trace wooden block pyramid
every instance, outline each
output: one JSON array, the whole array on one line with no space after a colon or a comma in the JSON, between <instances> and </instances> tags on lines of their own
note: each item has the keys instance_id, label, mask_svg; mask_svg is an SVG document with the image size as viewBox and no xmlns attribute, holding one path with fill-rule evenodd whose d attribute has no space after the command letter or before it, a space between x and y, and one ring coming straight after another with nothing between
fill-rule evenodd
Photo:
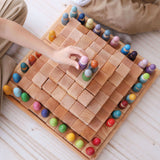
<instances>
[{"instance_id":1,"label":"wooden block pyramid","mask_svg":"<svg viewBox=\"0 0 160 160\"><path fill-rule=\"evenodd\" d=\"M15 83L12 79L9 81L8 85L13 88L17 86L30 95L30 99L28 102L24 102L19 98L12 94L13 98L8 97L13 101L28 114L52 133L69 147L72 149L85 159L95 159L112 137L116 131L141 98L158 75L158 71L153 74L148 82L142 86L144 87L140 92L136 93L137 99L133 104L128 105L126 109L122 110L117 105L124 99L126 95L133 92L131 89L133 85L137 82L138 78L144 71L137 65L139 61L143 59L142 57L138 56L135 62L128 59L125 55L121 54L120 50L124 45L120 43L119 47L115 49L92 31L83 26L80 22L73 18L71 18L68 24L64 26L61 24L60 19L52 26L42 38L44 42L56 49L72 45L77 46L85 50L86 53L90 60L94 59L98 61L99 65L99 69L93 76L90 81L87 82L82 79L82 75L83 71L77 70L74 67L58 64L43 55L39 57L26 73L21 72L20 65L21 63L17 66L14 72L19 73L22 78L19 83ZM115 110L121 110L122 114L119 119L115 120L115 124L111 127L106 126L105 123L107 119L111 118L111 113ZM56 31L56 39L52 42L47 38L50 30ZM58 126L64 123L69 127L65 133L59 133ZM33 108L33 104L35 100L42 104L42 109L36 112ZM41 116L41 111L46 107L50 112L49 116L45 118ZM49 124L50 119L55 117L58 119L58 125L53 127ZM69 142L66 136L69 133L75 133L75 139L73 142ZM91 141L97 136L101 141L100 145L96 146ZM35 55L35 51L30 51L26 57L21 61L28 64L28 55ZM84 144L82 148L78 148L74 143L78 140L82 140ZM88 147L92 147L95 152L93 155L89 155L85 152ZM66 12L70 12L71 6L65 11Z\"/></svg>"}]
</instances>

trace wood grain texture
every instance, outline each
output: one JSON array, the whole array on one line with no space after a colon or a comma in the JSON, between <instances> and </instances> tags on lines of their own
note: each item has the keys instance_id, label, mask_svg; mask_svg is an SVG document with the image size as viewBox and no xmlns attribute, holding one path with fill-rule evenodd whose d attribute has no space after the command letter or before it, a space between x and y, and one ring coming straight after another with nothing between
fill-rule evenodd
<instances>
[{"instance_id":1,"label":"wood grain texture","mask_svg":"<svg viewBox=\"0 0 160 160\"><path fill-rule=\"evenodd\" d=\"M110 159L113 160L139 160L143 159L148 160L153 159L158 160L160 156L160 138L159 134L160 130L160 116L159 112L160 86L160 78L158 78L147 93L143 98L118 131L103 151L98 160ZM5 116L0 116L0 159L20 159L63 159L65 154L65 159L71 160L80 159L78 156L69 149L61 142L44 129L27 115L24 113L4 97L4 104L2 110L2 114ZM24 27L29 30L37 36L41 37L52 24L61 14L65 7L65 0L57 1L59 0L48 0L44 1L42 0L32 1L26 0L28 7L28 16L26 21ZM160 49L159 45L160 41L160 32L154 32L152 33L141 34L133 37L133 41L132 48L138 51L140 55L146 58L151 62L156 63L160 69ZM21 48L16 52L13 47L10 52L15 52L14 56L18 62L25 56L28 51L27 49ZM37 18L41 16L41 20Z\"/></svg>"}]
</instances>

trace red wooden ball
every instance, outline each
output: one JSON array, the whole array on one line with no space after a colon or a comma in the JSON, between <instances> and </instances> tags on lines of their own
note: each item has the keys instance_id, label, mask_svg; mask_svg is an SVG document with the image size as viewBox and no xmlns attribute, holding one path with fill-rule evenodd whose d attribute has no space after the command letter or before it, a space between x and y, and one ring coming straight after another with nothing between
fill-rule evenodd
<instances>
[{"instance_id":1,"label":"red wooden ball","mask_svg":"<svg viewBox=\"0 0 160 160\"><path fill-rule=\"evenodd\" d=\"M101 142L102 141L98 138L96 137L92 140L92 144L96 146L98 146Z\"/></svg>"},{"instance_id":2,"label":"red wooden ball","mask_svg":"<svg viewBox=\"0 0 160 160\"><path fill-rule=\"evenodd\" d=\"M37 52L35 52L36 57L38 58L43 54L41 54Z\"/></svg>"},{"instance_id":3,"label":"red wooden ball","mask_svg":"<svg viewBox=\"0 0 160 160\"><path fill-rule=\"evenodd\" d=\"M93 68L97 68L98 66L98 61L94 60L92 60L91 63L91 67Z\"/></svg>"},{"instance_id":4,"label":"red wooden ball","mask_svg":"<svg viewBox=\"0 0 160 160\"><path fill-rule=\"evenodd\" d=\"M124 109L127 107L128 103L126 100L124 100L120 102L119 107L119 108Z\"/></svg>"},{"instance_id":5,"label":"red wooden ball","mask_svg":"<svg viewBox=\"0 0 160 160\"><path fill-rule=\"evenodd\" d=\"M92 155L96 152L95 151L93 147L90 147L86 148L86 154L88 155Z\"/></svg>"},{"instance_id":6,"label":"red wooden ball","mask_svg":"<svg viewBox=\"0 0 160 160\"><path fill-rule=\"evenodd\" d=\"M34 55L30 55L28 58L29 64L32 65L33 65L36 60L36 57Z\"/></svg>"},{"instance_id":7,"label":"red wooden ball","mask_svg":"<svg viewBox=\"0 0 160 160\"><path fill-rule=\"evenodd\" d=\"M106 121L106 125L109 127L112 127L114 125L115 121L113 118L111 118Z\"/></svg>"}]
</instances>

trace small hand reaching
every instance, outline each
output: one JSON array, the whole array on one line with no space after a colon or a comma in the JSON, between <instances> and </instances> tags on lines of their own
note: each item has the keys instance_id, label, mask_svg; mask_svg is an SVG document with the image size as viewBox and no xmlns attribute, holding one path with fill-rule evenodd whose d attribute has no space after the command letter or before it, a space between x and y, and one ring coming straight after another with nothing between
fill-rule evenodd
<instances>
[{"instance_id":1,"label":"small hand reaching","mask_svg":"<svg viewBox=\"0 0 160 160\"><path fill-rule=\"evenodd\" d=\"M68 46L68 47L61 49L60 49L56 51L55 52L51 58L52 58L52 60L60 64L64 64L74 66L77 70L79 69L79 65L77 61L71 58L73 56L79 59L81 57L85 55L85 54L84 50L78 47L74 46Z\"/></svg>"}]
</instances>

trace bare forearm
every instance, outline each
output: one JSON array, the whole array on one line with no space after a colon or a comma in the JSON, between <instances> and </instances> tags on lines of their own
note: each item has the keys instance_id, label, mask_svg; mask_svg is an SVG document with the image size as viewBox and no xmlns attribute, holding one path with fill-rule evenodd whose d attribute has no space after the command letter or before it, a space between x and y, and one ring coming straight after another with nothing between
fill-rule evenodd
<instances>
[{"instance_id":1,"label":"bare forearm","mask_svg":"<svg viewBox=\"0 0 160 160\"><path fill-rule=\"evenodd\" d=\"M0 36L1 37L8 40L18 44L24 47L32 49L40 53L42 53L47 56L51 57L53 53L53 48L46 44L41 40L22 27L22 26L14 22L8 20L2 19L1 20L1 21Z\"/></svg>"}]
</instances>

